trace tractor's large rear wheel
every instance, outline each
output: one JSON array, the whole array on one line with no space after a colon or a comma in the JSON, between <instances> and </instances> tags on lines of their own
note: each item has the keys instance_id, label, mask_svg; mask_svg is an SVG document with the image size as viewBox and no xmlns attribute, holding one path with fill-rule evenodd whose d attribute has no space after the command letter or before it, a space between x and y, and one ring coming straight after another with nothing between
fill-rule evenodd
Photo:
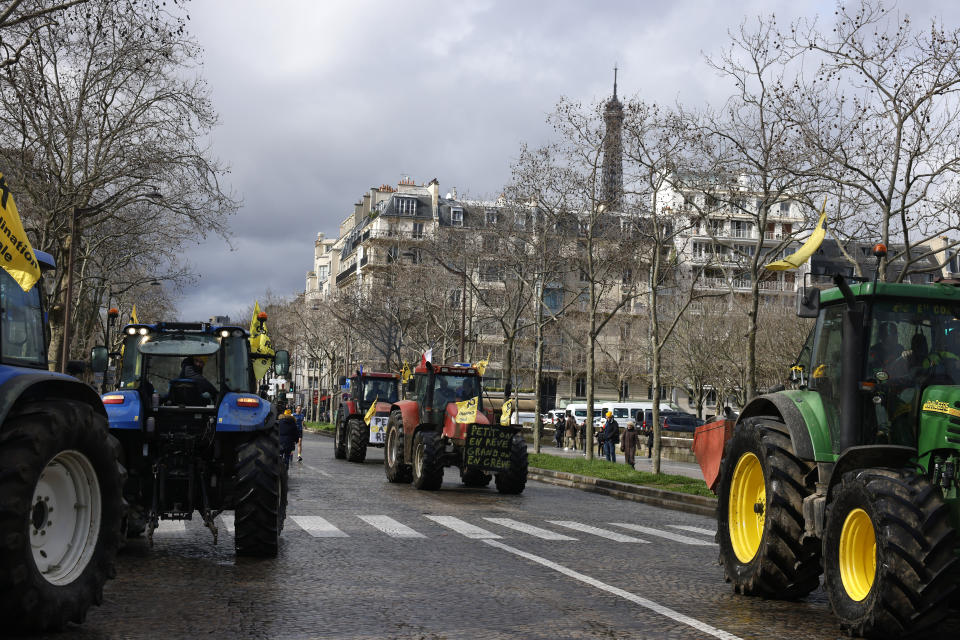
<instances>
[{"instance_id":1,"label":"tractor's large rear wheel","mask_svg":"<svg viewBox=\"0 0 960 640\"><path fill-rule=\"evenodd\" d=\"M411 479L411 466L404 463L403 454L403 425L401 411L392 411L388 421L384 455L384 466L386 477L390 483L409 483Z\"/></svg>"},{"instance_id":2,"label":"tractor's large rear wheel","mask_svg":"<svg viewBox=\"0 0 960 640\"><path fill-rule=\"evenodd\" d=\"M280 453L278 433L275 426L256 433L253 438L237 447L234 485L236 494L235 517L235 550L237 555L272 557L277 556L286 504L284 473L285 469Z\"/></svg>"},{"instance_id":3,"label":"tractor's large rear wheel","mask_svg":"<svg viewBox=\"0 0 960 640\"><path fill-rule=\"evenodd\" d=\"M351 462L362 463L365 459L367 448L369 430L361 419L357 418L353 418L348 421L347 426L346 457Z\"/></svg>"},{"instance_id":4,"label":"tractor's large rear wheel","mask_svg":"<svg viewBox=\"0 0 960 640\"><path fill-rule=\"evenodd\" d=\"M334 437L334 453L335 459L342 459L346 458L346 421L341 419L342 411L335 424Z\"/></svg>"},{"instance_id":5,"label":"tractor's large rear wheel","mask_svg":"<svg viewBox=\"0 0 960 640\"><path fill-rule=\"evenodd\" d=\"M119 445L108 432L106 419L89 405L75 401L50 399L21 407L0 429L0 609L0 620L4 620L4 633L32 632L63 628L69 622L82 622L90 606L101 603L105 581L115 576L115 555L122 541L121 522L123 515L122 488L126 473L118 461Z\"/></svg>"},{"instance_id":6,"label":"tractor's large rear wheel","mask_svg":"<svg viewBox=\"0 0 960 640\"><path fill-rule=\"evenodd\" d=\"M412 478L414 487L424 490L436 490L441 487L443 476L443 466L440 458L439 439L437 433L431 432L418 431L414 438L413 451Z\"/></svg>"},{"instance_id":7,"label":"tractor's large rear wheel","mask_svg":"<svg viewBox=\"0 0 960 640\"><path fill-rule=\"evenodd\" d=\"M526 442L520 434L514 434L511 440L511 451L510 456L511 464L509 469L495 474L495 484L498 491L503 494L520 494L524 490L528 474L528 455Z\"/></svg>"},{"instance_id":8,"label":"tractor's large rear wheel","mask_svg":"<svg viewBox=\"0 0 960 640\"><path fill-rule=\"evenodd\" d=\"M834 611L847 634L872 638L890 638L915 633L934 626L947 614L951 599L956 597L958 571L960 563L953 551L957 543L957 533L949 522L949 511L939 488L909 470L866 469L846 473L834 491L827 512L823 545L824 585Z\"/></svg>"},{"instance_id":9,"label":"tractor's large rear wheel","mask_svg":"<svg viewBox=\"0 0 960 640\"><path fill-rule=\"evenodd\" d=\"M801 544L804 528L802 502L811 491L805 486L804 477L811 469L811 465L797 458L785 425L770 419L748 418L740 424L727 444L721 465L718 493L718 544L726 578L738 593L783 599L792 599L804 596L819 587L819 547L811 540Z\"/></svg>"}]
</instances>

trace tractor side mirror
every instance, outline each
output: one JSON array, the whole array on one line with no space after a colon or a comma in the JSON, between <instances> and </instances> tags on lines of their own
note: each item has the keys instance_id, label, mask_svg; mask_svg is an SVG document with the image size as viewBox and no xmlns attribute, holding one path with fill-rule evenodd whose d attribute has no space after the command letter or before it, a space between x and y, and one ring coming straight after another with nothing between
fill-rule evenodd
<instances>
[{"instance_id":1,"label":"tractor side mirror","mask_svg":"<svg viewBox=\"0 0 960 640\"><path fill-rule=\"evenodd\" d=\"M414 393L415 391L415 382L414 378L410 377L412 378L406 383L406 389L407 393Z\"/></svg>"},{"instance_id":2,"label":"tractor side mirror","mask_svg":"<svg viewBox=\"0 0 960 640\"><path fill-rule=\"evenodd\" d=\"M99 345L91 348L91 363L90 367L93 372L105 373L108 367L108 363L109 355L107 347Z\"/></svg>"},{"instance_id":3,"label":"tractor side mirror","mask_svg":"<svg viewBox=\"0 0 960 640\"><path fill-rule=\"evenodd\" d=\"M345 376L340 376L338 379L338 386L342 388L346 386L347 384L347 377Z\"/></svg>"},{"instance_id":4,"label":"tractor side mirror","mask_svg":"<svg viewBox=\"0 0 960 640\"><path fill-rule=\"evenodd\" d=\"M285 350L277 350L274 356L274 366L276 374L280 377L286 377L289 370L289 353Z\"/></svg>"},{"instance_id":5,"label":"tractor side mirror","mask_svg":"<svg viewBox=\"0 0 960 640\"><path fill-rule=\"evenodd\" d=\"M805 286L800 289L797 298L797 307L796 312L798 317L805 318L817 318L820 310L820 290L815 287L809 287Z\"/></svg>"}]
</instances>

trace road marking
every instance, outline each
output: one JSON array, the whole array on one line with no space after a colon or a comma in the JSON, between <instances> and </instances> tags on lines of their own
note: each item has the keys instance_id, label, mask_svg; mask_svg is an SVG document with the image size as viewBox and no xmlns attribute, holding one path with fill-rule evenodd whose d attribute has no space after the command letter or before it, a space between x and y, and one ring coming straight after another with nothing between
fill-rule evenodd
<instances>
[{"instance_id":1,"label":"road marking","mask_svg":"<svg viewBox=\"0 0 960 640\"><path fill-rule=\"evenodd\" d=\"M711 536L715 536L717 531L692 526L682 525L668 525L670 527L695 533L698 533Z\"/></svg>"},{"instance_id":2,"label":"road marking","mask_svg":"<svg viewBox=\"0 0 960 640\"><path fill-rule=\"evenodd\" d=\"M401 523L385 515L358 515L360 519L390 536L396 538L425 538L424 535Z\"/></svg>"},{"instance_id":3,"label":"road marking","mask_svg":"<svg viewBox=\"0 0 960 640\"><path fill-rule=\"evenodd\" d=\"M183 534L186 532L186 522L182 520L177 520L173 521L169 520L162 520L158 522L158 526L154 533L174 535Z\"/></svg>"},{"instance_id":4,"label":"road marking","mask_svg":"<svg viewBox=\"0 0 960 640\"><path fill-rule=\"evenodd\" d=\"M608 524L634 531L664 538L677 542L690 545L703 546L713 546L714 543L682 535L634 524L613 522Z\"/></svg>"},{"instance_id":5,"label":"road marking","mask_svg":"<svg viewBox=\"0 0 960 640\"><path fill-rule=\"evenodd\" d=\"M452 516L440 516L426 515L425 517L441 525L449 528L471 539L500 539L501 536L471 524Z\"/></svg>"},{"instance_id":6,"label":"road marking","mask_svg":"<svg viewBox=\"0 0 960 640\"><path fill-rule=\"evenodd\" d=\"M290 519L294 521L298 526L314 537L349 537L348 535L323 518L318 516L291 516Z\"/></svg>"},{"instance_id":7,"label":"road marking","mask_svg":"<svg viewBox=\"0 0 960 640\"><path fill-rule=\"evenodd\" d=\"M723 640L740 640L740 638L725 631L718 629L652 601L629 592L607 584L593 578L541 557L520 550L494 540L483 540L484 543L537 563L574 579L632 602L675 621L689 626L701 632Z\"/></svg>"},{"instance_id":8,"label":"road marking","mask_svg":"<svg viewBox=\"0 0 960 640\"><path fill-rule=\"evenodd\" d=\"M602 537L609 540L619 542L645 543L649 543L649 541L608 530L572 521L558 521L550 520L549 523L590 534Z\"/></svg>"},{"instance_id":9,"label":"road marking","mask_svg":"<svg viewBox=\"0 0 960 640\"><path fill-rule=\"evenodd\" d=\"M235 519L233 515L221 514L220 519L224 527L229 534L234 534L235 524L234 526Z\"/></svg>"},{"instance_id":10,"label":"road marking","mask_svg":"<svg viewBox=\"0 0 960 640\"><path fill-rule=\"evenodd\" d=\"M310 465L302 463L296 463L301 465L305 468L316 473L326 477L332 477L331 474Z\"/></svg>"},{"instance_id":11,"label":"road marking","mask_svg":"<svg viewBox=\"0 0 960 640\"><path fill-rule=\"evenodd\" d=\"M485 517L484 519L493 523L531 535L541 539L561 541L561 540L574 541L578 539L554 532L507 518L497 518Z\"/></svg>"}]
</instances>

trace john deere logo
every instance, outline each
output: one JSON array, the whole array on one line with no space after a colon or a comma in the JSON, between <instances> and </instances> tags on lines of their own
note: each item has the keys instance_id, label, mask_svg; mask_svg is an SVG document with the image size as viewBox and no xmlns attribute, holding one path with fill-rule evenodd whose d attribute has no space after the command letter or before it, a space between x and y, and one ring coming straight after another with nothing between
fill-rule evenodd
<instances>
[{"instance_id":1,"label":"john deere logo","mask_svg":"<svg viewBox=\"0 0 960 640\"><path fill-rule=\"evenodd\" d=\"M922 409L924 411L936 412L958 417L960 417L960 410L954 408L948 403L937 400L929 400L924 403Z\"/></svg>"}]
</instances>

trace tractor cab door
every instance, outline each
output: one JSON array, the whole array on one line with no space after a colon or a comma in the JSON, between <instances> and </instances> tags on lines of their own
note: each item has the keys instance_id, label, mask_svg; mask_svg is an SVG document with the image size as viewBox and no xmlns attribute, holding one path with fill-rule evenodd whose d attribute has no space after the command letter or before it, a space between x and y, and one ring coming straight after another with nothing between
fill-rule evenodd
<instances>
[{"instance_id":1,"label":"tractor cab door","mask_svg":"<svg viewBox=\"0 0 960 640\"><path fill-rule=\"evenodd\" d=\"M809 389L819 394L823 407L823 412L831 437L835 454L839 444L842 377L842 330L844 305L836 304L831 306L823 307L814 329L814 339L812 357L807 368L809 372ZM799 362L800 367L807 363Z\"/></svg>"}]
</instances>

